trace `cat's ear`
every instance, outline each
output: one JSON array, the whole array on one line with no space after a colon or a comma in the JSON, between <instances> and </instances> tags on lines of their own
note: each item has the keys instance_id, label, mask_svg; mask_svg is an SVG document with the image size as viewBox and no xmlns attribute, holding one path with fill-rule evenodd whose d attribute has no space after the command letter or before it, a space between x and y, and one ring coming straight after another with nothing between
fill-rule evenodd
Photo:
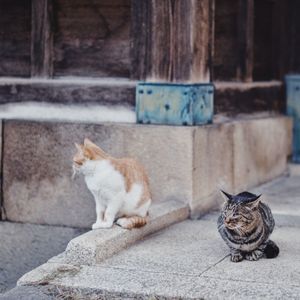
<instances>
[{"instance_id":1,"label":"cat's ear","mask_svg":"<svg viewBox=\"0 0 300 300\"><path fill-rule=\"evenodd\" d=\"M93 147L100 148L90 140L87 138L85 138L84 141L84 146L87 147Z\"/></svg>"},{"instance_id":2,"label":"cat's ear","mask_svg":"<svg viewBox=\"0 0 300 300\"><path fill-rule=\"evenodd\" d=\"M82 152L83 150L83 146L76 143L75 142L75 146L78 151Z\"/></svg>"},{"instance_id":3,"label":"cat's ear","mask_svg":"<svg viewBox=\"0 0 300 300\"><path fill-rule=\"evenodd\" d=\"M258 207L259 203L260 205L261 198L260 200L261 195L257 195L259 196L255 196L250 200L248 205L252 208L254 208Z\"/></svg>"},{"instance_id":4,"label":"cat's ear","mask_svg":"<svg viewBox=\"0 0 300 300\"><path fill-rule=\"evenodd\" d=\"M103 157L101 158L105 158L109 156L98 146L92 142L87 138L85 138L84 141L84 145L85 149L89 149L93 151L92 152L98 156Z\"/></svg>"},{"instance_id":5,"label":"cat's ear","mask_svg":"<svg viewBox=\"0 0 300 300\"><path fill-rule=\"evenodd\" d=\"M226 202L228 202L232 200L233 196L229 194L222 190L220 190L223 197Z\"/></svg>"}]
</instances>

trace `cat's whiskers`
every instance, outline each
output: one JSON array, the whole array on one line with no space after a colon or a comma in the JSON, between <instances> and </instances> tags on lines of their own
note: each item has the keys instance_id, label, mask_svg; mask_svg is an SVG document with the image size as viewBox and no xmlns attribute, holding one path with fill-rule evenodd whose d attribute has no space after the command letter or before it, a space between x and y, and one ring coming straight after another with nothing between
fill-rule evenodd
<instances>
[{"instance_id":1,"label":"cat's whiskers","mask_svg":"<svg viewBox=\"0 0 300 300\"><path fill-rule=\"evenodd\" d=\"M72 177L71 176L72 180L74 180L76 176L79 172L79 170L74 164L72 167L73 170Z\"/></svg>"}]
</instances>

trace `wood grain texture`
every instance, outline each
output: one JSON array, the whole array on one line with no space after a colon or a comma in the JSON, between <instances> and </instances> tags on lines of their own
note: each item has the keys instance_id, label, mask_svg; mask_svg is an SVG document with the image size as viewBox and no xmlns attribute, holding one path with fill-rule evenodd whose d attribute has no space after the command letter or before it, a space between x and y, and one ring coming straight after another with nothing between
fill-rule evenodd
<instances>
[{"instance_id":1,"label":"wood grain texture","mask_svg":"<svg viewBox=\"0 0 300 300\"><path fill-rule=\"evenodd\" d=\"M28 79L24 82L19 82L18 80L6 81L0 84L0 104L8 103L32 101L71 104L90 104L88 103L107 105L127 105L133 108L135 105L135 84L119 83L119 79L110 84L109 82L99 83L60 82L58 79L42 81ZM243 113L250 114L256 112L274 112L285 113L285 103L284 90L283 86L280 82L272 83L267 82L263 83L220 83L216 82L214 109L217 114L222 113L232 115Z\"/></svg>"},{"instance_id":2,"label":"wood grain texture","mask_svg":"<svg viewBox=\"0 0 300 300\"><path fill-rule=\"evenodd\" d=\"M53 73L53 61L52 57L53 49L53 9L52 0L32 0L32 18L31 47L31 77L51 77Z\"/></svg>"},{"instance_id":3,"label":"wood grain texture","mask_svg":"<svg viewBox=\"0 0 300 300\"><path fill-rule=\"evenodd\" d=\"M286 74L288 69L289 53L288 40L287 30L289 27L288 22L288 1L279 0L274 2L271 24L272 22L272 32L271 34L272 38L271 47L272 51L271 60L271 73L273 78L283 80ZM255 69L254 70L254 79L256 78Z\"/></svg>"},{"instance_id":4,"label":"wood grain texture","mask_svg":"<svg viewBox=\"0 0 300 300\"><path fill-rule=\"evenodd\" d=\"M70 83L62 83L57 80L54 81L50 80L49 81L29 83L31 82L22 83L13 81L0 84L0 104L8 103L27 102L25 101L44 102L71 104L88 104L90 103L104 105L128 105L134 107L135 101L135 85L119 84L114 83L114 84L105 83L101 84L97 83L93 83L85 84L83 80L82 84L78 82Z\"/></svg>"},{"instance_id":5,"label":"wood grain texture","mask_svg":"<svg viewBox=\"0 0 300 300\"><path fill-rule=\"evenodd\" d=\"M213 64L214 80L236 80L237 73L238 57L238 26L237 28L238 20L238 0L216 0L215 5L215 28L214 49Z\"/></svg>"},{"instance_id":6,"label":"wood grain texture","mask_svg":"<svg viewBox=\"0 0 300 300\"><path fill-rule=\"evenodd\" d=\"M212 36L211 25L213 17L213 12L212 10L214 1L202 0L193 0L189 1L181 0L154 0L144 1L132 0L132 27L131 42L132 50L131 52L134 70L132 72L132 78L153 81L178 82L205 82L209 81L211 62L211 54L212 48L211 44Z\"/></svg>"},{"instance_id":7,"label":"wood grain texture","mask_svg":"<svg viewBox=\"0 0 300 300\"><path fill-rule=\"evenodd\" d=\"M239 0L238 7L238 46L239 60L237 68L237 78L243 81L248 82L252 82L253 65L253 61L254 55L253 57L254 27L254 0Z\"/></svg>"},{"instance_id":8,"label":"wood grain texture","mask_svg":"<svg viewBox=\"0 0 300 300\"><path fill-rule=\"evenodd\" d=\"M1 0L0 3L0 76L30 76L30 52L31 8L31 0Z\"/></svg>"},{"instance_id":9,"label":"wood grain texture","mask_svg":"<svg viewBox=\"0 0 300 300\"><path fill-rule=\"evenodd\" d=\"M150 52L152 31L151 24L152 6L150 1L131 0L131 20L130 43L130 52L131 64L130 75L132 79L145 79L150 72L151 68L151 50Z\"/></svg>"},{"instance_id":10,"label":"wood grain texture","mask_svg":"<svg viewBox=\"0 0 300 300\"><path fill-rule=\"evenodd\" d=\"M192 2L191 11L190 15L192 16L191 31L191 54L192 60L191 73L190 77L192 82L208 82L212 76L212 58L213 54L214 32L215 5L215 1L208 0L204 1L194 0Z\"/></svg>"},{"instance_id":11,"label":"wood grain texture","mask_svg":"<svg viewBox=\"0 0 300 300\"><path fill-rule=\"evenodd\" d=\"M219 80L239 80L248 82L252 80L253 62L254 58L253 54L254 6L253 0L216 0L215 9L215 28L214 61L214 79Z\"/></svg>"},{"instance_id":12,"label":"wood grain texture","mask_svg":"<svg viewBox=\"0 0 300 300\"><path fill-rule=\"evenodd\" d=\"M280 82L277 84L258 84L254 83L249 86L244 86L244 83L230 85L224 86L216 84L214 102L215 114L223 113L221 114L235 115L243 113L248 114L259 112L280 113L285 113L286 105L286 101L284 95L284 90L283 86Z\"/></svg>"},{"instance_id":13,"label":"wood grain texture","mask_svg":"<svg viewBox=\"0 0 300 300\"><path fill-rule=\"evenodd\" d=\"M130 0L53 0L54 4L55 21L54 34L54 76L61 76L69 75L78 76L83 76L106 77L112 76L129 77L130 61L130 57L129 53L130 47Z\"/></svg>"},{"instance_id":14,"label":"wood grain texture","mask_svg":"<svg viewBox=\"0 0 300 300\"><path fill-rule=\"evenodd\" d=\"M288 60L287 64L289 73L300 73L300 38L299 34L300 30L300 20L299 16L300 6L300 1L296 0L288 0L287 3L288 6L287 11L287 15L288 23L285 29L285 33L287 36L287 41L286 46L288 50Z\"/></svg>"},{"instance_id":15,"label":"wood grain texture","mask_svg":"<svg viewBox=\"0 0 300 300\"><path fill-rule=\"evenodd\" d=\"M274 79L273 69L272 71L273 66L277 65L277 57L275 57L275 50L278 46L274 44L275 40L279 41L278 40L280 34L279 25L283 16L281 13L274 20L274 6L281 1L270 1L262 0L264 1L254 0L255 7L254 11L255 17L254 42L254 53L255 61L254 59L253 79L257 81ZM273 34L273 29L277 28L277 32Z\"/></svg>"}]
</instances>

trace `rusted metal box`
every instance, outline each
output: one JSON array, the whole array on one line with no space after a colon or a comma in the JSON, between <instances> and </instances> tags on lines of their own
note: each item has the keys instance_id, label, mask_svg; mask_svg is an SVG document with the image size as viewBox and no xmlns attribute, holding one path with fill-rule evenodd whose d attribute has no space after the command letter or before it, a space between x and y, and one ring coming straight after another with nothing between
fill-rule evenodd
<instances>
[{"instance_id":1,"label":"rusted metal box","mask_svg":"<svg viewBox=\"0 0 300 300\"><path fill-rule=\"evenodd\" d=\"M300 163L300 75L287 75L285 78L286 83L287 103L287 113L288 115L293 117L293 162Z\"/></svg>"},{"instance_id":2,"label":"rusted metal box","mask_svg":"<svg viewBox=\"0 0 300 300\"><path fill-rule=\"evenodd\" d=\"M158 124L181 125L197 125L211 123L213 116L213 106L214 86L211 84L186 84L164 83L139 83L136 90L136 104L137 122L147 124Z\"/></svg>"}]
</instances>

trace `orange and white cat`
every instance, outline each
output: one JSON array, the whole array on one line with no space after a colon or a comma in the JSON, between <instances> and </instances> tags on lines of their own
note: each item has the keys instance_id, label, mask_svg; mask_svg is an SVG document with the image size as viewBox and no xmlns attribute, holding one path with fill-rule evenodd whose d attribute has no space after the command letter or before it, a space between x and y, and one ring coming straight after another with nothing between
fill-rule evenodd
<instances>
[{"instance_id":1,"label":"orange and white cat","mask_svg":"<svg viewBox=\"0 0 300 300\"><path fill-rule=\"evenodd\" d=\"M73 159L73 166L74 174L79 173L83 174L88 188L94 196L96 207L96 213L97 217L96 222L92 225L92 229L105 228L109 228L113 226L114 221L123 228L129 229L144 226L147 222L148 209L151 203L151 197L148 178L142 165L135 160L130 158L123 158L119 159L111 157L100 148L88 139L85 139L83 145L74 144L78 150Z\"/></svg>"}]
</instances>

